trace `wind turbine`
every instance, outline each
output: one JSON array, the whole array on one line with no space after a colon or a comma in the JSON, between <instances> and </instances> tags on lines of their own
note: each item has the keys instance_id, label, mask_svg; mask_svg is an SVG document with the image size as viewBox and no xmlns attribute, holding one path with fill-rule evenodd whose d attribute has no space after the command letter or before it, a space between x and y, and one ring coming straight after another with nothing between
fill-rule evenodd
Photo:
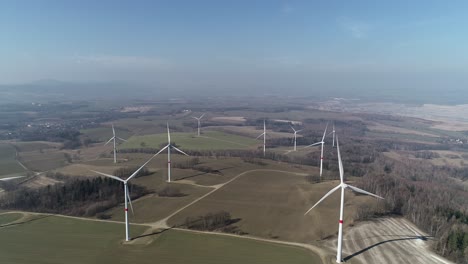
<instances>
[{"instance_id":1,"label":"wind turbine","mask_svg":"<svg viewBox=\"0 0 468 264\"><path fill-rule=\"evenodd\" d=\"M333 128L332 132L327 135L333 134L331 135L333 135L332 138L333 142L332 147L335 147L335 125L333 122Z\"/></svg>"},{"instance_id":2,"label":"wind turbine","mask_svg":"<svg viewBox=\"0 0 468 264\"><path fill-rule=\"evenodd\" d=\"M205 114L205 113L200 116L201 117L196 118L198 117L192 117L198 121L198 138L200 135L200 121L203 117Z\"/></svg>"},{"instance_id":3,"label":"wind turbine","mask_svg":"<svg viewBox=\"0 0 468 264\"><path fill-rule=\"evenodd\" d=\"M257 137L256 139L261 138L259 137L263 136L263 156L265 156L266 148L266 124L264 119L264 132Z\"/></svg>"},{"instance_id":4,"label":"wind turbine","mask_svg":"<svg viewBox=\"0 0 468 264\"><path fill-rule=\"evenodd\" d=\"M122 141L126 142L126 140L116 136L115 130L113 124L112 125L113 138L112 136L105 144L106 145L112 141L113 139L113 145L114 159L114 163L117 163L116 158L116 139L118 139Z\"/></svg>"},{"instance_id":5,"label":"wind turbine","mask_svg":"<svg viewBox=\"0 0 468 264\"><path fill-rule=\"evenodd\" d=\"M133 214L133 207L131 201L131 200L128 189L128 181L129 181L137 175L140 170L144 167L156 156L162 152L162 150L155 154L146 162L134 172L125 180L122 179L116 176L96 171L92 170L91 171L98 174L117 180L123 183L124 184L125 206L125 223L126 241L130 241L129 232L128 209L128 201L130 204L130 206Z\"/></svg>"},{"instance_id":6,"label":"wind turbine","mask_svg":"<svg viewBox=\"0 0 468 264\"><path fill-rule=\"evenodd\" d=\"M378 198L385 199L381 197L353 186L349 185L344 182L344 172L340 152L339 146L338 137L336 139L337 145L337 149L339 166L340 180L340 184L331 190L326 194L313 206L303 215L307 214L327 197L337 190L341 188L341 197L340 210L339 227L338 236L337 249L337 253L336 262L341 264L342 260L342 242L343 222L344 200L344 192L347 187L354 191L363 194L369 195Z\"/></svg>"},{"instance_id":7,"label":"wind turbine","mask_svg":"<svg viewBox=\"0 0 468 264\"><path fill-rule=\"evenodd\" d=\"M297 133L303 130L295 130L294 127L290 126L291 128L294 132L294 151L296 151L296 145Z\"/></svg>"},{"instance_id":8,"label":"wind turbine","mask_svg":"<svg viewBox=\"0 0 468 264\"><path fill-rule=\"evenodd\" d=\"M324 141L326 134L328 126L328 122L327 124L322 137L322 140L319 142L314 143L303 148L306 148L317 145L321 144L321 148L320 165L320 177L322 176L323 166L323 162L324 156L323 158L324 152Z\"/></svg>"},{"instance_id":9,"label":"wind turbine","mask_svg":"<svg viewBox=\"0 0 468 264\"><path fill-rule=\"evenodd\" d=\"M168 178L167 182L171 182L171 160L170 156L171 152L171 148L175 150L184 155L189 156L189 155L184 152L171 144L170 132L168 122L167 124L168 140L168 144L159 151L158 153L164 151L166 148L168 152Z\"/></svg>"}]
</instances>

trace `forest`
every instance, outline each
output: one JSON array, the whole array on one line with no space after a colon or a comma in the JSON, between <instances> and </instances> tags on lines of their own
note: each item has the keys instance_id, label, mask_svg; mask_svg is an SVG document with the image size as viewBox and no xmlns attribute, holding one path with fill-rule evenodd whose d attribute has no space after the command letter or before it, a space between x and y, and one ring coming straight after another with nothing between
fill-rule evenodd
<instances>
[{"instance_id":1,"label":"forest","mask_svg":"<svg viewBox=\"0 0 468 264\"><path fill-rule=\"evenodd\" d=\"M61 184L49 185L36 189L19 188L4 195L0 199L0 208L5 209L29 211L77 216L94 216L120 204L124 199L124 193L122 183L112 179L97 177L96 178L74 179ZM129 183L130 193L132 200L149 193L147 189L141 186Z\"/></svg>"}]
</instances>

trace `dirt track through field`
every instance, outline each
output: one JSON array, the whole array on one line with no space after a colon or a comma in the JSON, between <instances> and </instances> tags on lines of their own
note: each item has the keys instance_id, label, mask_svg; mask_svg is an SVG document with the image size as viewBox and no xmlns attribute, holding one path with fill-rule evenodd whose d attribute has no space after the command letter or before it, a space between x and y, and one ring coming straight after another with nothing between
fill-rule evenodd
<instances>
[{"instance_id":1,"label":"dirt track through field","mask_svg":"<svg viewBox=\"0 0 468 264\"><path fill-rule=\"evenodd\" d=\"M432 238L428 237L407 220L403 218L383 218L361 223L354 227L348 230L344 230L343 247L343 257L345 260L356 259L363 264L387 263L390 264L412 264L416 263L433 264L451 264L453 263L441 257L430 251L430 242ZM336 239L327 242L327 247L336 249Z\"/></svg>"},{"instance_id":2,"label":"dirt track through field","mask_svg":"<svg viewBox=\"0 0 468 264\"><path fill-rule=\"evenodd\" d=\"M172 217L190 206L196 203L215 192L221 188L237 179L242 176L249 173L262 171L269 172L279 172L292 174L300 176L306 176L306 174L302 173L297 173L279 170L265 169L253 169L255 170L251 170L243 172L234 177L228 181L224 183L216 185L211 186L207 186L214 188L213 190L198 198L186 205L180 208L165 218L152 223L145 223L145 224L153 227L154 228L160 228L162 229L169 228L167 221ZM189 184L196 185L196 184L189 182L181 182L181 184Z\"/></svg>"}]
</instances>

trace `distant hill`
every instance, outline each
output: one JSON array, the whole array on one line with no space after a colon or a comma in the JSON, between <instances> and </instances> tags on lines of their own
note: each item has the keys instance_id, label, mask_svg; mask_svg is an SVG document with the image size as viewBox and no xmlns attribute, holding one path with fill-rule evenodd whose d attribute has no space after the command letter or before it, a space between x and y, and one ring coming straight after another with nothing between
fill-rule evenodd
<instances>
[{"instance_id":1,"label":"distant hill","mask_svg":"<svg viewBox=\"0 0 468 264\"><path fill-rule=\"evenodd\" d=\"M147 87L137 87L129 83L121 82L87 82L80 83L70 82L66 82L50 79L46 79L24 84L0 85L0 103L6 102L10 103L19 102L44 102L62 100L72 100L119 99L126 99L149 98L158 96L158 90Z\"/></svg>"}]
</instances>

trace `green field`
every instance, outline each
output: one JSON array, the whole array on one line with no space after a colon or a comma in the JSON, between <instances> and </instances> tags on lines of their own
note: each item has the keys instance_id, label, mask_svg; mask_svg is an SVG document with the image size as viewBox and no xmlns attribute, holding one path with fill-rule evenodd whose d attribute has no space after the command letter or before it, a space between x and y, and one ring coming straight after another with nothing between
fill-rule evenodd
<instances>
[{"instance_id":1,"label":"green field","mask_svg":"<svg viewBox=\"0 0 468 264\"><path fill-rule=\"evenodd\" d=\"M16 142L14 143L16 147L17 147L19 152L24 152L37 151L47 149L55 148L59 148L61 144L59 143L46 142L38 141L33 141L31 142Z\"/></svg>"},{"instance_id":2,"label":"green field","mask_svg":"<svg viewBox=\"0 0 468 264\"><path fill-rule=\"evenodd\" d=\"M22 215L19 213L9 213L5 214L1 214L0 217L0 226L10 223L19 219Z\"/></svg>"},{"instance_id":3,"label":"green field","mask_svg":"<svg viewBox=\"0 0 468 264\"><path fill-rule=\"evenodd\" d=\"M208 131L203 133L199 138L193 133L171 133L171 141L181 147L181 149L204 150L227 149L246 149L253 148L260 142L254 139L246 137L215 131ZM122 149L147 147L150 148L158 148L163 144L167 144L167 134L157 134L131 137L128 141L121 145Z\"/></svg>"},{"instance_id":4,"label":"green field","mask_svg":"<svg viewBox=\"0 0 468 264\"><path fill-rule=\"evenodd\" d=\"M80 130L80 133L94 141L102 142L106 142L113 136L112 132L112 128L110 126L108 127L102 127L87 129ZM126 139L132 135L129 131L115 127L115 131L117 136L121 138ZM119 140L116 141L119 142Z\"/></svg>"},{"instance_id":5,"label":"green field","mask_svg":"<svg viewBox=\"0 0 468 264\"><path fill-rule=\"evenodd\" d=\"M58 151L54 149L46 150L42 153L38 151L26 152L20 152L20 158L21 162L29 169L35 171L46 171L62 167L67 164L66 159L63 152Z\"/></svg>"},{"instance_id":6,"label":"green field","mask_svg":"<svg viewBox=\"0 0 468 264\"><path fill-rule=\"evenodd\" d=\"M120 224L88 221L51 216L47 216L23 224L0 228L0 263L13 263L17 264L28 263L46 264L63 263L97 263L101 264L114 263L153 263L176 264L251 264L321 263L317 256L304 249L261 242L240 238L201 234L172 230L148 237L141 238L146 243L139 243L139 239L135 239L132 244L122 244L124 226ZM146 227L138 226L131 226L131 231L134 236L142 233Z\"/></svg>"},{"instance_id":7,"label":"green field","mask_svg":"<svg viewBox=\"0 0 468 264\"><path fill-rule=\"evenodd\" d=\"M2 144L4 143L0 144L0 175L4 176L9 175L25 172L25 169L19 165L15 158L16 156L16 151L14 147L12 145L8 144Z\"/></svg>"}]
</instances>

